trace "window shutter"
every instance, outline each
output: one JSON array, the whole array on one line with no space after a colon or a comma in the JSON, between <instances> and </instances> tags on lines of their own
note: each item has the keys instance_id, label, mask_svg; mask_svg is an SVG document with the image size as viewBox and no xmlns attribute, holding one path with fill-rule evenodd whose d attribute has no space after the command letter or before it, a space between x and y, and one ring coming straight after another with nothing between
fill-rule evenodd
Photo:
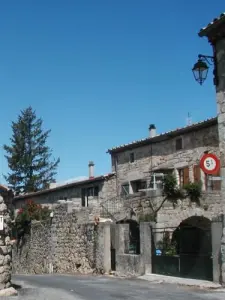
<instances>
[{"instance_id":1,"label":"window shutter","mask_svg":"<svg viewBox=\"0 0 225 300\"><path fill-rule=\"evenodd\" d=\"M123 184L121 187L121 194L122 196L126 196L129 195L129 184Z\"/></svg>"},{"instance_id":2,"label":"window shutter","mask_svg":"<svg viewBox=\"0 0 225 300\"><path fill-rule=\"evenodd\" d=\"M213 190L221 190L221 181L213 181ZM220 169L217 173L218 174L213 175L215 176L218 176L219 178L220 174Z\"/></svg>"},{"instance_id":3,"label":"window shutter","mask_svg":"<svg viewBox=\"0 0 225 300\"><path fill-rule=\"evenodd\" d=\"M195 165L193 169L194 177L194 182L198 182L197 183L201 181L201 170L199 165Z\"/></svg>"},{"instance_id":4,"label":"window shutter","mask_svg":"<svg viewBox=\"0 0 225 300\"><path fill-rule=\"evenodd\" d=\"M189 167L187 167L183 169L183 173L184 171L183 175L184 173L184 185L189 183Z\"/></svg>"}]
</instances>

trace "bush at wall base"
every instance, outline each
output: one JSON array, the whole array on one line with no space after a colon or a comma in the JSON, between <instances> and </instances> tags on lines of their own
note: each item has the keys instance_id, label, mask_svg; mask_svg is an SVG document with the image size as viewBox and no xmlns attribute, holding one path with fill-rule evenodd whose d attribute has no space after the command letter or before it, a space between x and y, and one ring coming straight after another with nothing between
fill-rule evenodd
<instances>
[{"instance_id":1,"label":"bush at wall base","mask_svg":"<svg viewBox=\"0 0 225 300\"><path fill-rule=\"evenodd\" d=\"M30 234L30 230L32 220L42 221L46 221L50 219L50 214L51 212L48 207L43 207L39 204L37 204L32 200L28 200L24 206L19 210L12 228L12 235L17 241L17 245L18 245L22 237L26 234Z\"/></svg>"}]
</instances>

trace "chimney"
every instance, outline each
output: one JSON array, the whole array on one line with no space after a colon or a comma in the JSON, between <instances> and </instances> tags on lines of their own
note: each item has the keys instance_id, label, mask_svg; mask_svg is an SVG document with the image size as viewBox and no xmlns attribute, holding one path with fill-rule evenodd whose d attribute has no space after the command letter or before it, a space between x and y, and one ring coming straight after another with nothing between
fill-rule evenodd
<instances>
[{"instance_id":1,"label":"chimney","mask_svg":"<svg viewBox=\"0 0 225 300\"><path fill-rule=\"evenodd\" d=\"M93 161L89 161L89 166L88 164L89 170L89 179L95 178L94 177L94 162Z\"/></svg>"},{"instance_id":2,"label":"chimney","mask_svg":"<svg viewBox=\"0 0 225 300\"><path fill-rule=\"evenodd\" d=\"M151 138L156 136L156 128L154 124L150 124L149 129L149 137Z\"/></svg>"}]
</instances>

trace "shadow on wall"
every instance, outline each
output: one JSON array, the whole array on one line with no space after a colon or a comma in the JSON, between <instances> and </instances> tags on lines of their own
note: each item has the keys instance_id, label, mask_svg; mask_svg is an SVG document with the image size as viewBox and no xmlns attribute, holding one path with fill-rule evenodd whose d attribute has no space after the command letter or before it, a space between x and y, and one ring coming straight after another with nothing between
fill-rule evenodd
<instances>
[{"instance_id":1,"label":"shadow on wall","mask_svg":"<svg viewBox=\"0 0 225 300\"><path fill-rule=\"evenodd\" d=\"M138 222L134 220L128 219L127 220L123 220L116 223L119 224L129 224L129 243L128 247L125 247L125 253L128 254L140 254L140 227Z\"/></svg>"}]
</instances>

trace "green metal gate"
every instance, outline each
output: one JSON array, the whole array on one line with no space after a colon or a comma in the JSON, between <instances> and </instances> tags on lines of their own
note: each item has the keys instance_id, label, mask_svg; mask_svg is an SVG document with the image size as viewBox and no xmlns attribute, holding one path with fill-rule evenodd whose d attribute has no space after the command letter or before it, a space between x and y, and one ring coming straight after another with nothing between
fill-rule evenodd
<instances>
[{"instance_id":1,"label":"green metal gate","mask_svg":"<svg viewBox=\"0 0 225 300\"><path fill-rule=\"evenodd\" d=\"M162 228L152 229L152 272L158 274L188 278L208 280L213 281L212 252L211 229L204 229L191 226L181 226L176 228Z\"/></svg>"}]
</instances>

